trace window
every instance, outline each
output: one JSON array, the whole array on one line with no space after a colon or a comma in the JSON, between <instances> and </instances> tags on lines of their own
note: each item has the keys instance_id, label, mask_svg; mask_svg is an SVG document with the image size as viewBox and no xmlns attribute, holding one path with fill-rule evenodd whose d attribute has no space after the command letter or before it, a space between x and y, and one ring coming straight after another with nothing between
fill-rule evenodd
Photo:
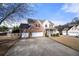
<instances>
[{"instance_id":1,"label":"window","mask_svg":"<svg viewBox=\"0 0 79 59\"><path fill-rule=\"evenodd\" d=\"M40 27L40 24L36 24L36 27Z\"/></svg>"},{"instance_id":2,"label":"window","mask_svg":"<svg viewBox=\"0 0 79 59\"><path fill-rule=\"evenodd\" d=\"M38 27L37 23L36 26L37 27Z\"/></svg>"},{"instance_id":3,"label":"window","mask_svg":"<svg viewBox=\"0 0 79 59\"><path fill-rule=\"evenodd\" d=\"M44 26L47 27L47 25Z\"/></svg>"}]
</instances>

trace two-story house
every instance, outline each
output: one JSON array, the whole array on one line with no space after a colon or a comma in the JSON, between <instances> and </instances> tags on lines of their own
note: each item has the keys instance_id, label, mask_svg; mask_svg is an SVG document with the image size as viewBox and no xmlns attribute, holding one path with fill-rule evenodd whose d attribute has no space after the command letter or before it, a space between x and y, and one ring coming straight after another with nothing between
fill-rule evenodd
<instances>
[{"instance_id":1,"label":"two-story house","mask_svg":"<svg viewBox=\"0 0 79 59\"><path fill-rule=\"evenodd\" d=\"M50 35L53 34L58 33L57 29L54 28L54 24L51 22L47 20L43 20L31 19L29 17L27 24L22 24L24 23L20 24L20 26L21 36L24 37L36 37L45 36L46 33L48 36L52 36Z\"/></svg>"},{"instance_id":2,"label":"two-story house","mask_svg":"<svg viewBox=\"0 0 79 59\"><path fill-rule=\"evenodd\" d=\"M68 31L68 35L71 36L79 36L79 25L75 25L69 30Z\"/></svg>"},{"instance_id":3,"label":"two-story house","mask_svg":"<svg viewBox=\"0 0 79 59\"><path fill-rule=\"evenodd\" d=\"M73 25L73 26L66 28L64 28L64 30L62 32L63 35L74 36L79 36L79 25Z\"/></svg>"},{"instance_id":4,"label":"two-story house","mask_svg":"<svg viewBox=\"0 0 79 59\"><path fill-rule=\"evenodd\" d=\"M26 24L22 24L24 23L20 24L20 29L21 37L23 38L26 37L24 38L33 37L39 37L43 36L43 32L44 30L41 24L38 20L33 20L31 23L31 21Z\"/></svg>"}]
</instances>

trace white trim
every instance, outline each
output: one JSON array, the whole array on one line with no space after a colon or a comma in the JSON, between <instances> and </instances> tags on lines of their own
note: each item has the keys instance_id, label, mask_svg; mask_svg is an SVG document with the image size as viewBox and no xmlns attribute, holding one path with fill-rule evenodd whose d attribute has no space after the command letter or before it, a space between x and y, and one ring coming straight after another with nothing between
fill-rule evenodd
<instances>
[{"instance_id":1,"label":"white trim","mask_svg":"<svg viewBox=\"0 0 79 59\"><path fill-rule=\"evenodd\" d=\"M22 36L20 37L25 38L29 37L29 33L22 33Z\"/></svg>"}]
</instances>

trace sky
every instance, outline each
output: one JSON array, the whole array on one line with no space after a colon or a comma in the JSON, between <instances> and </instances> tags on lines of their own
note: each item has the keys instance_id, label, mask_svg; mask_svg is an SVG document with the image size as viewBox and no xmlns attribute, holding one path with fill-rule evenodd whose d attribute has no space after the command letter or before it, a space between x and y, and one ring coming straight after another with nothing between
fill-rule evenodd
<instances>
[{"instance_id":1,"label":"sky","mask_svg":"<svg viewBox=\"0 0 79 59\"><path fill-rule=\"evenodd\" d=\"M33 8L36 10L36 14L35 12L34 15L30 16L32 18L44 20L49 20L56 24L56 25L60 25L58 24L62 25L72 21L73 18L75 17L79 17L79 4L77 3L75 3L71 4L73 3L66 4L68 3L63 4L65 3L39 3L35 5L37 6Z\"/></svg>"},{"instance_id":2,"label":"sky","mask_svg":"<svg viewBox=\"0 0 79 59\"><path fill-rule=\"evenodd\" d=\"M29 18L31 18L39 20L39 19L42 20L48 20L52 22L56 25L63 25L72 21L74 17L79 17L79 4L77 3L35 3L37 4L33 4L35 5L33 9L35 10L34 14L30 16L26 16ZM19 20L18 23L13 24L12 22L13 25L21 23L27 23L26 19L21 19L23 20ZM11 24L11 26L12 26L12 25Z\"/></svg>"}]
</instances>

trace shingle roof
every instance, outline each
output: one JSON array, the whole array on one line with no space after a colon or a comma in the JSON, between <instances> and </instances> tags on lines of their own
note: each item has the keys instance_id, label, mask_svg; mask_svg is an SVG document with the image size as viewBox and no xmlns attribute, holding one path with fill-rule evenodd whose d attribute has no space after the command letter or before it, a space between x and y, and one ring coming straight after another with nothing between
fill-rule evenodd
<instances>
[{"instance_id":1,"label":"shingle roof","mask_svg":"<svg viewBox=\"0 0 79 59\"><path fill-rule=\"evenodd\" d=\"M42 32L43 30L43 28L39 22L34 21L36 22L35 23L29 24L20 24L20 27L21 31L32 32ZM36 23L38 26L40 24L40 26L36 27Z\"/></svg>"},{"instance_id":2,"label":"shingle roof","mask_svg":"<svg viewBox=\"0 0 79 59\"><path fill-rule=\"evenodd\" d=\"M74 26L69 26L71 27L64 28L63 31L67 31L73 27Z\"/></svg>"},{"instance_id":3,"label":"shingle roof","mask_svg":"<svg viewBox=\"0 0 79 59\"><path fill-rule=\"evenodd\" d=\"M20 25L21 30L22 29L27 29L31 27L31 25L22 23Z\"/></svg>"},{"instance_id":4,"label":"shingle roof","mask_svg":"<svg viewBox=\"0 0 79 59\"><path fill-rule=\"evenodd\" d=\"M27 19L31 21L29 22L28 20L28 23L33 23L39 21L43 24L46 20L42 20L36 19L29 18ZM52 22L48 20L48 22L52 25L54 25L54 23L52 23Z\"/></svg>"},{"instance_id":5,"label":"shingle roof","mask_svg":"<svg viewBox=\"0 0 79 59\"><path fill-rule=\"evenodd\" d=\"M38 20L42 23L46 20Z\"/></svg>"},{"instance_id":6,"label":"shingle roof","mask_svg":"<svg viewBox=\"0 0 79 59\"><path fill-rule=\"evenodd\" d=\"M48 22L52 25L53 25L55 24L50 21Z\"/></svg>"}]
</instances>

